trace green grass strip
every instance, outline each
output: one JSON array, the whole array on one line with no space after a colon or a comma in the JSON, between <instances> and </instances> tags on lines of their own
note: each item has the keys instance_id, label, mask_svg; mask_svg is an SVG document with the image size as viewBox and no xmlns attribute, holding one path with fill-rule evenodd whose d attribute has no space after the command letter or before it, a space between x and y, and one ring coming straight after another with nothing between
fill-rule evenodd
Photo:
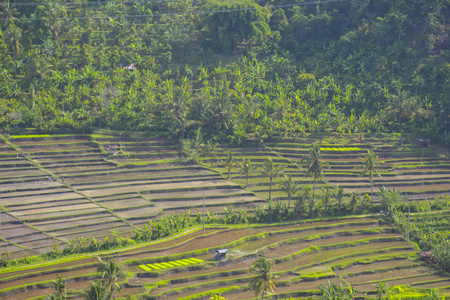
<instances>
[{"instance_id":1,"label":"green grass strip","mask_svg":"<svg viewBox=\"0 0 450 300\"><path fill-rule=\"evenodd\" d=\"M194 258L190 258L191 261L194 261L198 263L203 263L204 261L200 259Z\"/></svg>"},{"instance_id":2,"label":"green grass strip","mask_svg":"<svg viewBox=\"0 0 450 300\"><path fill-rule=\"evenodd\" d=\"M182 263L175 261L173 261L170 263L176 266L183 266L183 264L180 264Z\"/></svg>"}]
</instances>

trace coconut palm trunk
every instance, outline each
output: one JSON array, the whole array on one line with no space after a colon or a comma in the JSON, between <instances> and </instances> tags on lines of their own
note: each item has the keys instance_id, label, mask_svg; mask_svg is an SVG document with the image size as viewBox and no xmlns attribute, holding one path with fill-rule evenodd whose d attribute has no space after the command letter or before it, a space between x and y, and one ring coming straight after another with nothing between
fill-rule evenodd
<instances>
[{"instance_id":1,"label":"coconut palm trunk","mask_svg":"<svg viewBox=\"0 0 450 300\"><path fill-rule=\"evenodd\" d=\"M381 179L381 175L378 172L376 168L380 165L380 161L379 163L378 158L379 157L374 154L373 150L368 150L368 153L366 157L362 159L363 165L363 170L360 174L360 176L368 175L370 181L371 187L371 191L372 213L374 213L374 208L373 189L373 178L374 174L380 177Z\"/></svg>"}]
</instances>

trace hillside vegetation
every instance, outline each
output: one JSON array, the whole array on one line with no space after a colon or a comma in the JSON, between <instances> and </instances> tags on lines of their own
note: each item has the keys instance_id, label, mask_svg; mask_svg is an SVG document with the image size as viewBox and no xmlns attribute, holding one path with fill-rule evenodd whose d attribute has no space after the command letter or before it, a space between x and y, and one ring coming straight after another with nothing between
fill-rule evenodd
<instances>
[{"instance_id":1,"label":"hillside vegetation","mask_svg":"<svg viewBox=\"0 0 450 300\"><path fill-rule=\"evenodd\" d=\"M88 133L97 128L123 129L164 132L181 140L190 136L200 127L206 136L233 141L238 145L248 134L263 138L288 136L292 134L327 132L356 133L416 132L441 144L449 144L448 124L450 120L448 26L449 1L445 0L377 0L321 1L317 2L248 0L222 1L143 1L139 2L37 1L24 0L17 4L5 2L0 6L0 125L11 133L19 133L23 128L34 127L40 132L73 132Z\"/></svg>"}]
</instances>

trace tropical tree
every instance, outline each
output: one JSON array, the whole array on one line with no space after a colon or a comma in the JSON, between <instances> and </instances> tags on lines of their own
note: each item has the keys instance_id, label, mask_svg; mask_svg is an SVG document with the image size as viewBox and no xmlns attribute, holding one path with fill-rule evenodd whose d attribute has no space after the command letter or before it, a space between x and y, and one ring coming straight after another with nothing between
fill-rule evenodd
<instances>
[{"instance_id":1,"label":"tropical tree","mask_svg":"<svg viewBox=\"0 0 450 300\"><path fill-rule=\"evenodd\" d=\"M422 119L426 119L430 118L433 114L433 113L429 108L427 104L424 105L421 99L417 96L415 97L414 97L410 104L409 109L410 107L410 118L412 119L413 123L413 129L416 134L417 132L417 122Z\"/></svg>"},{"instance_id":2,"label":"tropical tree","mask_svg":"<svg viewBox=\"0 0 450 300\"><path fill-rule=\"evenodd\" d=\"M250 159L245 160L245 158L242 163L239 164L240 168L240 174L242 174L246 176L246 181L245 185L247 188L248 183L249 175L254 169L253 165L250 160Z\"/></svg>"},{"instance_id":3,"label":"tropical tree","mask_svg":"<svg viewBox=\"0 0 450 300\"><path fill-rule=\"evenodd\" d=\"M20 55L23 51L23 47L21 43L22 35L22 29L13 24L11 24L8 28L5 33L7 43L13 56L13 60L15 65L15 73L17 76L17 68L16 55Z\"/></svg>"},{"instance_id":4,"label":"tropical tree","mask_svg":"<svg viewBox=\"0 0 450 300\"><path fill-rule=\"evenodd\" d=\"M328 280L328 284L324 286L323 284L319 285L318 288L322 293L322 297L320 297L320 299L329 300L336 300L349 299L352 294L352 290L346 289L343 287L342 283L339 283L339 285L331 284Z\"/></svg>"},{"instance_id":5,"label":"tropical tree","mask_svg":"<svg viewBox=\"0 0 450 300\"><path fill-rule=\"evenodd\" d=\"M282 190L284 192L288 195L288 210L290 207L291 196L295 196L299 189L298 183L293 180L292 179L291 175L285 175L283 180L279 183Z\"/></svg>"},{"instance_id":6,"label":"tropical tree","mask_svg":"<svg viewBox=\"0 0 450 300\"><path fill-rule=\"evenodd\" d=\"M376 286L377 290L377 300L389 299L390 294L389 291L389 285L386 283L380 281L378 286Z\"/></svg>"},{"instance_id":7,"label":"tropical tree","mask_svg":"<svg viewBox=\"0 0 450 300\"><path fill-rule=\"evenodd\" d=\"M340 214L342 201L344 196L344 190L342 186L336 186L333 192L333 193L335 197L338 202L338 214Z\"/></svg>"},{"instance_id":8,"label":"tropical tree","mask_svg":"<svg viewBox=\"0 0 450 300\"><path fill-rule=\"evenodd\" d=\"M173 121L172 126L172 130L177 134L181 134L181 142L183 143L184 141L186 132L189 127L195 124L195 121L189 119L186 111L183 111L176 115L176 116Z\"/></svg>"},{"instance_id":9,"label":"tropical tree","mask_svg":"<svg viewBox=\"0 0 450 300\"><path fill-rule=\"evenodd\" d=\"M282 165L275 165L272 158L271 157L267 157L262 166L261 174L264 176L269 177L270 183L269 196L268 200L271 200L272 185L273 179L275 179L280 176L283 172L284 166Z\"/></svg>"},{"instance_id":10,"label":"tropical tree","mask_svg":"<svg viewBox=\"0 0 450 300\"><path fill-rule=\"evenodd\" d=\"M226 298L220 295L214 294L215 295L210 295L212 296L208 299L211 300L226 300L229 298Z\"/></svg>"},{"instance_id":11,"label":"tropical tree","mask_svg":"<svg viewBox=\"0 0 450 300\"><path fill-rule=\"evenodd\" d=\"M227 151L226 154L226 159L223 161L222 162L227 169L227 179L231 178L230 177L230 174L231 168L235 166L236 165L236 161L233 154L232 155L231 151Z\"/></svg>"},{"instance_id":12,"label":"tropical tree","mask_svg":"<svg viewBox=\"0 0 450 300\"><path fill-rule=\"evenodd\" d=\"M109 290L107 286L103 280L95 280L91 281L88 287L84 292L84 296L86 300L109 300L113 299L113 292Z\"/></svg>"},{"instance_id":13,"label":"tropical tree","mask_svg":"<svg viewBox=\"0 0 450 300\"><path fill-rule=\"evenodd\" d=\"M349 207L352 211L352 213L355 213L359 208L361 200L357 193L352 192L350 195L349 206Z\"/></svg>"},{"instance_id":14,"label":"tropical tree","mask_svg":"<svg viewBox=\"0 0 450 300\"><path fill-rule=\"evenodd\" d=\"M391 119L392 117L396 117L400 128L402 127L402 121L405 116L407 116L410 111L413 99L408 92L404 90L398 89L397 94L390 95L387 104L386 111L388 119Z\"/></svg>"},{"instance_id":15,"label":"tropical tree","mask_svg":"<svg viewBox=\"0 0 450 300\"><path fill-rule=\"evenodd\" d=\"M329 204L330 206L332 192L331 191L330 187L326 187L322 189L322 203L324 207L324 214L326 215Z\"/></svg>"},{"instance_id":16,"label":"tropical tree","mask_svg":"<svg viewBox=\"0 0 450 300\"><path fill-rule=\"evenodd\" d=\"M61 275L58 275L56 279L54 280L52 280L52 285L54 288L56 292L53 294L48 295L47 299L50 300L65 300L66 298L66 294L65 281Z\"/></svg>"},{"instance_id":17,"label":"tropical tree","mask_svg":"<svg viewBox=\"0 0 450 300\"><path fill-rule=\"evenodd\" d=\"M217 51L224 53L231 53L238 45L243 40L252 38L261 40L266 36L269 31L269 27L267 23L269 18L269 13L268 9L259 5L255 1L243 0L230 2L220 1L203 1L201 10L211 12L202 18L202 26L206 28L202 31L203 39L209 41L209 45ZM224 11L229 11L225 14L223 14Z\"/></svg>"},{"instance_id":18,"label":"tropical tree","mask_svg":"<svg viewBox=\"0 0 450 300\"><path fill-rule=\"evenodd\" d=\"M262 296L263 300L265 295L267 293L273 294L273 289L276 287L273 281L276 277L271 273L271 269L273 265L273 261L267 261L264 257L260 257L258 260L253 263L249 270L250 273L256 274L256 276L250 279L249 286L255 292L255 296L258 296L261 292Z\"/></svg>"},{"instance_id":19,"label":"tropical tree","mask_svg":"<svg viewBox=\"0 0 450 300\"><path fill-rule=\"evenodd\" d=\"M2 3L2 9L0 12L0 18L4 21L7 26L14 23L14 21L16 21L19 19L15 17L15 16L19 14L16 8L11 6L10 3L10 1L6 1Z\"/></svg>"},{"instance_id":20,"label":"tropical tree","mask_svg":"<svg viewBox=\"0 0 450 300\"><path fill-rule=\"evenodd\" d=\"M314 179L313 189L312 194L313 199L315 195L315 189L316 181L324 178L324 168L328 168L331 166L326 162L321 159L322 157L322 153L320 149L320 144L314 144L309 150L309 156L302 158L301 162L307 170L305 175L308 177L313 177Z\"/></svg>"},{"instance_id":21,"label":"tropical tree","mask_svg":"<svg viewBox=\"0 0 450 300\"><path fill-rule=\"evenodd\" d=\"M374 154L373 150L369 149L368 151L368 155L364 158L362 159L363 165L363 169L364 169L360 174L360 176L363 176L368 175L370 181L371 187L372 208L372 213L373 211L373 178L374 174L380 177L382 176L378 173L377 168L380 164L378 160L378 156Z\"/></svg>"},{"instance_id":22,"label":"tropical tree","mask_svg":"<svg viewBox=\"0 0 450 300\"><path fill-rule=\"evenodd\" d=\"M211 162L210 168L211 167L212 169L214 161L216 158L217 160L216 152L219 144L211 140L208 140L206 143L204 149L203 147L203 152L205 156L210 156Z\"/></svg>"},{"instance_id":23,"label":"tropical tree","mask_svg":"<svg viewBox=\"0 0 450 300\"><path fill-rule=\"evenodd\" d=\"M112 298L114 296L115 290L116 288L120 290L120 286L118 285L117 280L122 277L125 277L126 275L114 261L113 259L110 259L106 261L101 261L99 266L97 268L97 272L101 274L101 279L104 283L105 286L107 290L107 292L111 293Z\"/></svg>"}]
</instances>

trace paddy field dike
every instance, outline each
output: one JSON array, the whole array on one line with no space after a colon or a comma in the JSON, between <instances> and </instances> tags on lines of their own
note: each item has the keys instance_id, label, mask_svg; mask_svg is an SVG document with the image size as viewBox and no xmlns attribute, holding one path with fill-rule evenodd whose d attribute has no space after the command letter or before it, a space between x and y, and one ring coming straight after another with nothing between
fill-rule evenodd
<instances>
[{"instance_id":1,"label":"paddy field dike","mask_svg":"<svg viewBox=\"0 0 450 300\"><path fill-rule=\"evenodd\" d=\"M248 185L244 187L246 179L235 166L231 170L230 179L226 179L227 171L221 162L230 150L238 161L250 158L257 168L269 156L301 185L313 184L312 178L305 177L305 170L297 165L316 139L312 137L257 145L250 143L242 147L220 145L214 157L203 156L198 164L185 162L185 154L168 139L155 136L95 135L70 135L0 136L0 205L1 209L0 252L11 260L41 255L55 248L62 249L74 240L95 238L100 242L117 234L127 238L137 229L163 216L190 213L194 217L203 210L203 198L207 211L221 216L227 206L252 212L267 202L270 181L257 170L250 174ZM391 225L371 216L330 217L323 220L301 220L284 224L207 225L205 233L197 226L165 239L106 252L79 254L39 263L0 268L0 297L6 299L26 299L42 297L53 292L51 281L60 273L67 281L67 288L72 299L81 299L80 292L97 274L98 257L113 257L128 274L118 298L131 294L148 299L207 299L211 292L221 293L230 299L252 299L255 295L247 286L251 274L247 270L258 257L263 256L274 261L273 271L278 275L276 297L308 297L318 293L317 286L329 282L353 287L361 295L375 296L376 286L380 280L388 282L389 286L408 284L420 288L437 288L445 292L450 280L419 262L417 253ZM362 142L322 143L323 158L332 166L325 173L325 179L316 184L317 189L324 186L343 186L346 195L353 192L363 195L370 192L371 185L368 177L361 177L361 158L372 148L382 162L378 170L382 176L374 178L374 191L381 187L399 190L415 201L431 200L440 195L450 195L450 161L432 148L421 149L411 144L399 145L394 141L367 139ZM272 199L287 203L287 197L276 183L272 187ZM225 260L215 262L213 250L230 249ZM447 216L443 211L438 218L443 225Z\"/></svg>"}]
</instances>

